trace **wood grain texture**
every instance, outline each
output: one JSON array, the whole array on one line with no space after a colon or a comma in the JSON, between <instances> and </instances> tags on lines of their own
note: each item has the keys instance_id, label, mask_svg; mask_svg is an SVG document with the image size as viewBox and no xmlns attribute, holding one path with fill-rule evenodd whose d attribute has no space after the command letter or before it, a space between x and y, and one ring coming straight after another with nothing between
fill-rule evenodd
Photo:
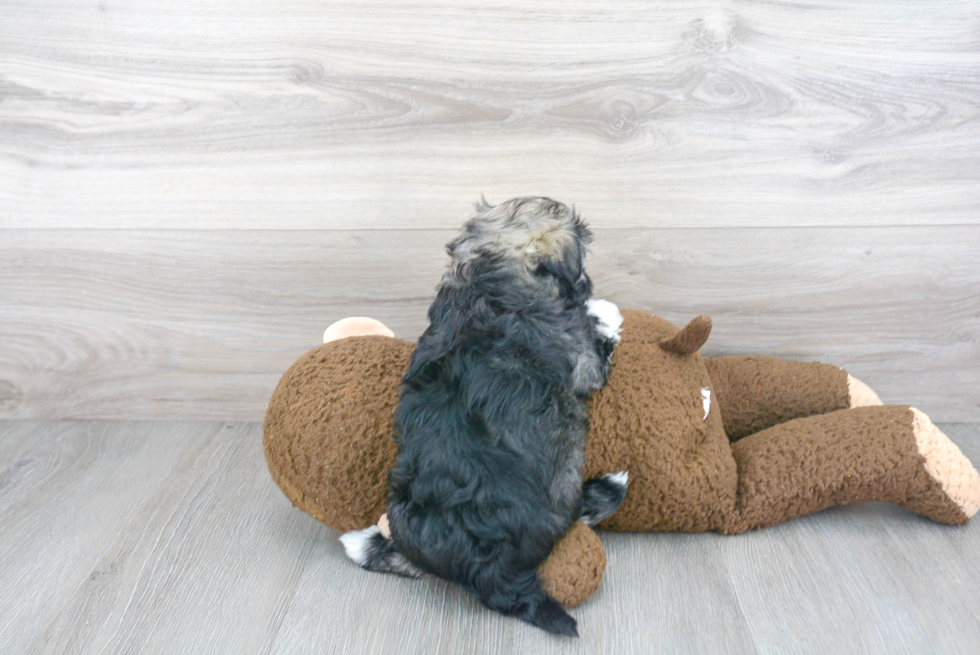
<instances>
[{"instance_id":1,"label":"wood grain texture","mask_svg":"<svg viewBox=\"0 0 980 655\"><path fill-rule=\"evenodd\" d=\"M517 195L544 194L575 203L602 227L671 227L972 224L980 213L980 45L976 1L852 2L832 0L810 3L687 0L683 2L549 0L545 2L269 0L200 3L151 1L7 0L0 9L0 228L318 229L454 227L482 192L495 202Z\"/></svg>"},{"instance_id":2,"label":"wood grain texture","mask_svg":"<svg viewBox=\"0 0 980 655\"><path fill-rule=\"evenodd\" d=\"M265 471L259 424L116 422L0 421L0 572L5 585L0 604L0 642L13 652L324 653L474 653L619 653L878 653L890 655L971 652L980 641L979 522L958 527L942 526L892 506L859 502L744 535L601 533L609 561L601 591L571 612L579 622L580 639L560 639L485 609L456 586L434 579L413 580L364 572L345 558L337 534L290 506ZM980 424L941 425L972 461L980 462Z\"/></svg>"},{"instance_id":3,"label":"wood grain texture","mask_svg":"<svg viewBox=\"0 0 980 655\"><path fill-rule=\"evenodd\" d=\"M96 564L120 531L137 518L139 506L154 496L187 449L210 439L219 428L211 424L131 424L63 422L42 424L4 421L0 426L0 576L4 593L0 593L0 642L6 651L23 653L55 617L59 609L80 588L94 584L103 574L112 577L113 570L96 568Z\"/></svg>"},{"instance_id":4,"label":"wood grain texture","mask_svg":"<svg viewBox=\"0 0 980 655\"><path fill-rule=\"evenodd\" d=\"M318 344L325 326L347 315L371 315L385 322L402 338L415 340L425 326L426 311L447 260L443 250L449 231L11 231L0 245L0 416L27 418L136 418L261 419L279 375L302 353ZM589 265L598 294L624 306L654 312L680 324L701 313L712 314L716 329L703 350L707 354L760 354L840 365L872 386L887 403L912 403L939 421L980 421L980 227L952 226L941 228L646 230L599 230Z\"/></svg>"},{"instance_id":5,"label":"wood grain texture","mask_svg":"<svg viewBox=\"0 0 980 655\"><path fill-rule=\"evenodd\" d=\"M288 508L288 501L276 496L261 453L261 426L257 424L217 426L210 441L187 453L161 485L159 493L147 503L93 564L96 572L80 585L28 651L34 653L95 652L261 652L267 648L290 604L296 582L315 551L315 544L324 531L314 521L300 521Z\"/></svg>"}]
</instances>

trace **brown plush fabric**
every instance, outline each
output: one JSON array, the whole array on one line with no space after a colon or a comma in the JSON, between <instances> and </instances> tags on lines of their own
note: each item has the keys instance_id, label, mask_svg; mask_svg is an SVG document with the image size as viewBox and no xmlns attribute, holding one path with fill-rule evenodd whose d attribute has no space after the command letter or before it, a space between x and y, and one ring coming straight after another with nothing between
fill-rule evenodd
<instances>
[{"instance_id":1,"label":"brown plush fabric","mask_svg":"<svg viewBox=\"0 0 980 655\"><path fill-rule=\"evenodd\" d=\"M305 354L284 374L272 397L266 417L263 444L271 476L295 506L338 531L362 529L375 523L385 511L388 473L397 452L392 436L393 412L398 400L398 386L415 346L407 341L377 336L363 336L327 343ZM556 545L550 557L539 569L543 588L566 608L580 604L599 589L607 559L598 536L585 525L577 523Z\"/></svg>"},{"instance_id":2,"label":"brown plush fabric","mask_svg":"<svg viewBox=\"0 0 980 655\"><path fill-rule=\"evenodd\" d=\"M699 350L707 340L711 332L712 324L710 317L702 315L693 319L683 328L674 335L661 341L661 348L665 351L680 355L689 355Z\"/></svg>"},{"instance_id":3,"label":"brown plush fabric","mask_svg":"<svg viewBox=\"0 0 980 655\"><path fill-rule=\"evenodd\" d=\"M844 409L849 406L847 372L837 367L824 364L787 361L769 357L745 356L728 356L705 359L714 399L719 403L726 434L733 441L792 419Z\"/></svg>"},{"instance_id":4,"label":"brown plush fabric","mask_svg":"<svg viewBox=\"0 0 980 655\"><path fill-rule=\"evenodd\" d=\"M538 568L543 590L567 609L583 602L591 596L600 586L606 564L606 556L600 540L592 530L583 524L575 523L567 534L557 543L548 559Z\"/></svg>"},{"instance_id":5,"label":"brown plush fabric","mask_svg":"<svg viewBox=\"0 0 980 655\"><path fill-rule=\"evenodd\" d=\"M834 366L783 361L766 357L726 357L704 361L698 353L678 354L676 344L700 342L711 322L700 316L682 331L662 318L624 309L623 341L615 352L608 386L590 398L590 435L587 445L586 477L625 470L630 473L630 489L621 509L600 527L630 531L737 531L770 524L837 503L879 496L942 522L962 522L962 511L949 509L947 498L935 496L936 484L925 472L908 431L908 409L878 406L833 412L847 405L846 373ZM397 403L398 386L413 349L411 342L367 335L328 343L305 354L285 373L270 402L265 425L264 447L271 475L294 504L336 530L361 529L376 522L385 509L387 474L397 452L392 437L393 411ZM762 425L767 428L731 444L724 424L737 436ZM712 404L705 420L702 401L703 388L710 388ZM855 463L844 475L860 474L860 487L851 479L841 487L840 472ZM909 490L905 497L895 497L896 478ZM906 467L900 476L895 463L900 461ZM923 469L913 477L908 468Z\"/></svg>"},{"instance_id":6,"label":"brown plush fabric","mask_svg":"<svg viewBox=\"0 0 980 655\"><path fill-rule=\"evenodd\" d=\"M895 503L939 522L953 524L966 522L967 516L943 492L940 484L927 474L923 458L918 451L912 430L913 414L907 406L879 406L844 410L794 420L758 433L734 443L732 449L738 468L738 498L735 516L724 532L734 533L769 525L838 505L859 501L878 501Z\"/></svg>"},{"instance_id":7,"label":"brown plush fabric","mask_svg":"<svg viewBox=\"0 0 980 655\"><path fill-rule=\"evenodd\" d=\"M716 403L712 404L706 421L704 417L701 389L710 386L708 373L699 354L681 355L662 349L661 340L674 338L679 329L664 319L641 312L624 310L623 339L615 352L607 386L590 399L590 435L586 450L586 478L624 470L629 472L629 490L620 511L599 525L605 529L630 531L670 530L688 532L721 529L728 521L734 507L737 480L736 467Z\"/></svg>"},{"instance_id":8,"label":"brown plush fabric","mask_svg":"<svg viewBox=\"0 0 980 655\"><path fill-rule=\"evenodd\" d=\"M398 401L398 387L415 346L407 341L381 336L361 336L327 343L303 355L283 376L270 401L265 421L263 443L268 466L273 478L294 505L336 530L362 529L375 523L386 510L387 479L397 451L392 435L393 413Z\"/></svg>"},{"instance_id":9,"label":"brown plush fabric","mask_svg":"<svg viewBox=\"0 0 980 655\"><path fill-rule=\"evenodd\" d=\"M600 527L632 531L667 530L741 532L855 500L878 500L897 503L941 523L964 523L968 516L943 492L941 484L928 474L912 429L912 413L908 408L883 406L848 409L847 373L833 366L790 362L764 357L725 357L704 361L696 351L710 332L711 320L700 316L682 330L660 317L625 309L621 343L615 350L608 385L590 399L590 432L586 448L586 477L627 470L631 486L620 510ZM391 431L400 380L409 363L414 344L389 337L365 336L333 341L305 354L284 374L269 404L264 433L265 454L272 477L295 505L336 530L362 529L376 522L385 509L388 472L396 453ZM589 528L576 526L542 567L547 586L566 607L581 601L598 587L606 560L601 544ZM704 415L704 400L710 390L709 415Z\"/></svg>"}]
</instances>

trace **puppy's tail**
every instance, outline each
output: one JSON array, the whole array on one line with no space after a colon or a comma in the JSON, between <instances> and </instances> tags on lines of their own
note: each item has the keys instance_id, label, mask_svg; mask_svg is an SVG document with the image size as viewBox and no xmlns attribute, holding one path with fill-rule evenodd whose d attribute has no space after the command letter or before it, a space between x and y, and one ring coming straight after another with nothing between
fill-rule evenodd
<instances>
[{"instance_id":1,"label":"puppy's tail","mask_svg":"<svg viewBox=\"0 0 980 655\"><path fill-rule=\"evenodd\" d=\"M482 593L477 589L477 595L485 605L506 615L518 618L555 635L578 636L576 622L557 601L550 597L542 589L534 571L522 576L513 585L497 586L488 593Z\"/></svg>"},{"instance_id":2,"label":"puppy's tail","mask_svg":"<svg viewBox=\"0 0 980 655\"><path fill-rule=\"evenodd\" d=\"M347 556L363 568L370 571L383 572L388 572L407 577L418 577L422 575L422 571L416 567L398 551L393 541L387 539L382 535L379 527L375 525L363 530L347 532L339 538L345 549Z\"/></svg>"},{"instance_id":3,"label":"puppy's tail","mask_svg":"<svg viewBox=\"0 0 980 655\"><path fill-rule=\"evenodd\" d=\"M505 582L496 577L485 577L481 582L465 584L488 608L522 620L557 635L578 636L575 620L563 609L561 605L542 590L535 571L531 571ZM398 551L394 542L384 537L377 525L362 530L349 532L339 537L349 558L366 570L393 573L407 577L419 577L424 573Z\"/></svg>"}]
</instances>

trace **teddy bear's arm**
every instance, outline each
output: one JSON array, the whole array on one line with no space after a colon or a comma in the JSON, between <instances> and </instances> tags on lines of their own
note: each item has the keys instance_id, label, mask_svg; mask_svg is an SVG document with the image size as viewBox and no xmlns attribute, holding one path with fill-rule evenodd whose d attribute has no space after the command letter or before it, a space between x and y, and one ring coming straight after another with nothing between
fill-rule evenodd
<instances>
[{"instance_id":1,"label":"teddy bear's arm","mask_svg":"<svg viewBox=\"0 0 980 655\"><path fill-rule=\"evenodd\" d=\"M817 363L794 362L770 357L746 356L727 356L704 359L711 381L712 402L718 402L726 434L732 442L749 435L796 418L822 414L852 406L850 396L847 372L835 366Z\"/></svg>"}]
</instances>

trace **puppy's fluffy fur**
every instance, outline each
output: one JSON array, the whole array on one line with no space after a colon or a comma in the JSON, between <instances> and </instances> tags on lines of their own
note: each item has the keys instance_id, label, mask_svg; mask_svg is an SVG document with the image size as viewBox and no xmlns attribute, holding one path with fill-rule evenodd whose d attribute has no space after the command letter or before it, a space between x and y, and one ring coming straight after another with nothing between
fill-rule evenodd
<instances>
[{"instance_id":1,"label":"puppy's fluffy fur","mask_svg":"<svg viewBox=\"0 0 980 655\"><path fill-rule=\"evenodd\" d=\"M558 634L577 634L575 620L541 590L536 570L576 519L592 525L615 512L626 493L626 474L608 475L583 483L581 476L587 420L584 398L604 385L621 318L614 304L590 299L592 284L583 267L591 232L572 210L548 198L520 198L492 207L484 202L447 248L452 260L429 311L429 326L420 339L404 378L395 419L399 453L391 473L388 511L392 540L385 540L377 526L341 537L349 555L367 569L410 575L426 572L460 583L489 607Z\"/></svg>"}]
</instances>

